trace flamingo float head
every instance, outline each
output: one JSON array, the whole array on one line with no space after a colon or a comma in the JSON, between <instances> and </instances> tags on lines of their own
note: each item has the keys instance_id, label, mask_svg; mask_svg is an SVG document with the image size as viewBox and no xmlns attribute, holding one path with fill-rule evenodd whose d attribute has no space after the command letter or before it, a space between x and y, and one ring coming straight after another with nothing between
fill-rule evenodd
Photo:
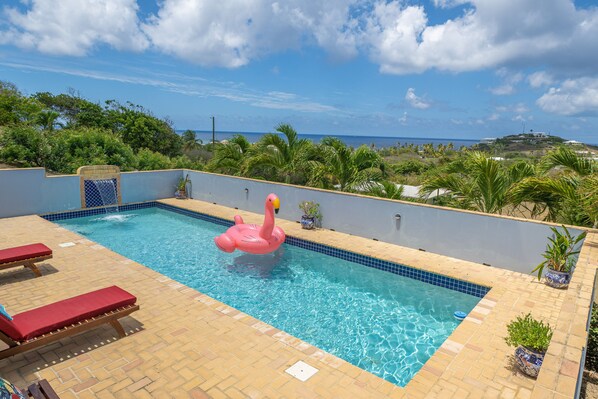
<instances>
[{"instance_id":1,"label":"flamingo float head","mask_svg":"<svg viewBox=\"0 0 598 399\"><path fill-rule=\"evenodd\" d=\"M276 195L272 193L267 196L266 201L266 207L271 206L273 207L274 211L277 214L279 212L280 204L280 200L277 195Z\"/></svg>"}]
</instances>

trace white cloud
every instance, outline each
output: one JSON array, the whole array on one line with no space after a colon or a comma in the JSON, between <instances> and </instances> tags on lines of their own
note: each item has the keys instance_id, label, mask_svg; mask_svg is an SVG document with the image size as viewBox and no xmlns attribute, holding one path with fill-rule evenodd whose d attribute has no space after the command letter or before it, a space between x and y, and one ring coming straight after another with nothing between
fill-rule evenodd
<instances>
[{"instance_id":1,"label":"white cloud","mask_svg":"<svg viewBox=\"0 0 598 399\"><path fill-rule=\"evenodd\" d=\"M289 49L299 49L306 39L315 43L337 58L348 58L357 54L355 36L351 34L349 11L351 0L338 0L323 2L304 2L300 0L293 0L282 2L269 2L265 0L229 0L221 3L211 0L164 0L157 14L151 17L144 26L144 30L151 39L154 47L161 51L203 66L218 66L232 68L242 66L263 55Z\"/></svg>"},{"instance_id":2,"label":"white cloud","mask_svg":"<svg viewBox=\"0 0 598 399\"><path fill-rule=\"evenodd\" d=\"M4 7L0 27L0 44L9 44L50 54L79 56L87 54L95 47L105 45L128 51L141 51L149 47L202 66L236 68L273 53L310 47L321 47L334 59L345 60L362 53L379 65L382 72L397 74L419 73L432 69L460 72L502 67L516 68L541 66L549 70L565 70L588 76L598 69L598 7L576 8L573 0L435 0L425 7L447 8L462 6L462 15L432 24L423 5L408 0L291 0L279 1L257 0L158 0L158 11L141 22L138 17L140 0L24 0L18 8ZM533 74L529 78L530 86L551 84L539 75ZM498 94L510 94L516 87L507 83L493 89Z\"/></svg>"},{"instance_id":3,"label":"white cloud","mask_svg":"<svg viewBox=\"0 0 598 399\"><path fill-rule=\"evenodd\" d=\"M587 78L571 79L566 80L558 87L552 87L535 102L544 111L561 115L581 115L585 114L592 115L598 115L598 78Z\"/></svg>"},{"instance_id":4,"label":"white cloud","mask_svg":"<svg viewBox=\"0 0 598 399\"><path fill-rule=\"evenodd\" d=\"M0 61L0 65L18 69L48 72L88 78L97 80L112 81L129 84L157 87L162 90L188 96L224 98L231 101L245 103L260 108L277 109L313 113L331 112L342 113L336 107L310 100L293 93L281 92L263 92L251 89L242 84L235 82L228 82L206 81L200 78L186 76L178 74L173 76L159 75L159 79L152 76L142 76L141 71L137 70L133 76L122 73L117 74L105 72L38 65L4 62Z\"/></svg>"},{"instance_id":5,"label":"white cloud","mask_svg":"<svg viewBox=\"0 0 598 399\"><path fill-rule=\"evenodd\" d=\"M524 122L526 121L526 118L522 115L517 115L512 118L513 121Z\"/></svg>"},{"instance_id":6,"label":"white cloud","mask_svg":"<svg viewBox=\"0 0 598 399\"><path fill-rule=\"evenodd\" d=\"M514 93L515 89L514 85L508 84L503 84L503 85L495 87L490 89L490 92L495 95L509 95Z\"/></svg>"},{"instance_id":7,"label":"white cloud","mask_svg":"<svg viewBox=\"0 0 598 399\"><path fill-rule=\"evenodd\" d=\"M489 121L495 121L499 119L500 117L501 116L497 113L494 113L490 115L487 119Z\"/></svg>"},{"instance_id":8,"label":"white cloud","mask_svg":"<svg viewBox=\"0 0 598 399\"><path fill-rule=\"evenodd\" d=\"M517 85L524 77L522 73L513 73L509 72L506 68L501 68L495 73L503 79L503 84L499 86L490 89L490 92L495 95L509 95L514 93Z\"/></svg>"},{"instance_id":9,"label":"white cloud","mask_svg":"<svg viewBox=\"0 0 598 399\"><path fill-rule=\"evenodd\" d=\"M548 86L554 83L554 79L551 74L544 71L539 71L529 75L527 78L530 86L534 88L538 88L544 86Z\"/></svg>"},{"instance_id":10,"label":"white cloud","mask_svg":"<svg viewBox=\"0 0 598 399\"><path fill-rule=\"evenodd\" d=\"M408 118L407 117L408 115L406 111L402 114L404 115L400 118L399 117L399 121L402 125L406 125L407 123Z\"/></svg>"},{"instance_id":11,"label":"white cloud","mask_svg":"<svg viewBox=\"0 0 598 399\"><path fill-rule=\"evenodd\" d=\"M451 8L468 2L468 0L433 0L433 4L438 8Z\"/></svg>"},{"instance_id":12,"label":"white cloud","mask_svg":"<svg viewBox=\"0 0 598 399\"><path fill-rule=\"evenodd\" d=\"M26 12L22 13L16 8L7 7L2 10L8 24L8 29L0 31L0 44L12 44L23 49L34 49L43 53L57 55L84 56L95 46L99 44L107 44L119 50L143 51L148 45L148 40L139 29L137 16L138 6L135 0L32 0L24 3L31 6Z\"/></svg>"},{"instance_id":13,"label":"white cloud","mask_svg":"<svg viewBox=\"0 0 598 399\"><path fill-rule=\"evenodd\" d=\"M411 88L408 88L407 93L406 91L405 99L410 106L414 108L421 109L426 109L430 107L430 103L417 96L415 93L415 89Z\"/></svg>"},{"instance_id":14,"label":"white cloud","mask_svg":"<svg viewBox=\"0 0 598 399\"><path fill-rule=\"evenodd\" d=\"M598 8L576 10L572 0L554 0L540 3L532 0L501 0L497 1L479 0L467 1L471 6L460 17L435 25L429 25L424 6L412 6L400 1L386 1L378 0L366 20L363 39L368 43L371 59L378 63L382 72L398 74L418 73L431 69L459 72L478 70L507 65L530 65L547 64L555 66L582 69L587 68L596 69L598 58ZM447 6L457 2L437 0L436 6Z\"/></svg>"}]
</instances>

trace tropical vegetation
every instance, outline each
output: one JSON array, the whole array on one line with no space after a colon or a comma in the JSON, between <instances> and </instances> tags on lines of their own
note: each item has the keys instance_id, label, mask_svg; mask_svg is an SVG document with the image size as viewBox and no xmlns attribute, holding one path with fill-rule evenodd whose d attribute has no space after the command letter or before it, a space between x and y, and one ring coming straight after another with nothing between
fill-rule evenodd
<instances>
[{"instance_id":1,"label":"tropical vegetation","mask_svg":"<svg viewBox=\"0 0 598 399\"><path fill-rule=\"evenodd\" d=\"M587 232L583 232L574 237L563 224L560 230L554 227L550 227L553 233L553 237L548 237L549 242L543 255L544 259L532 272L537 272L540 281L544 267L560 272L570 272L573 268L577 260L576 256L580 251L578 243L585 238Z\"/></svg>"},{"instance_id":2,"label":"tropical vegetation","mask_svg":"<svg viewBox=\"0 0 598 399\"><path fill-rule=\"evenodd\" d=\"M177 168L187 168L285 183L358 193L386 198L425 202L475 211L540 219L571 225L598 227L598 162L571 147L561 144L564 140L554 136L539 138L532 133L512 136L476 146L455 148L452 143L415 145L410 142L380 149L370 146L350 147L336 137L325 137L319 144L300 137L290 124L279 124L273 133L265 134L254 144L239 134L221 142L204 144L191 129L178 135L169 120L157 118L141 106L109 100L101 104L86 100L73 90L66 94L37 93L29 96L23 95L12 83L0 82L0 162L17 167L42 166L52 173L74 173L79 166L90 164L113 164L126 171ZM420 198L405 198L404 185L419 186Z\"/></svg>"},{"instance_id":3,"label":"tropical vegetation","mask_svg":"<svg viewBox=\"0 0 598 399\"><path fill-rule=\"evenodd\" d=\"M587 345L586 358L585 368L593 371L598 372L598 304L594 302L592 310L590 326Z\"/></svg>"},{"instance_id":4,"label":"tropical vegetation","mask_svg":"<svg viewBox=\"0 0 598 399\"><path fill-rule=\"evenodd\" d=\"M178 135L168 120L157 118L142 107L131 103L122 104L114 100L108 100L102 105L90 102L72 91L67 94L54 95L46 92L25 96L12 83L0 82L0 161L18 167L44 167L53 173L74 173L79 166L91 164L111 164L119 166L123 171L134 170L166 169L179 167L202 169L205 161L191 152L196 147L190 146L188 137Z\"/></svg>"}]
</instances>

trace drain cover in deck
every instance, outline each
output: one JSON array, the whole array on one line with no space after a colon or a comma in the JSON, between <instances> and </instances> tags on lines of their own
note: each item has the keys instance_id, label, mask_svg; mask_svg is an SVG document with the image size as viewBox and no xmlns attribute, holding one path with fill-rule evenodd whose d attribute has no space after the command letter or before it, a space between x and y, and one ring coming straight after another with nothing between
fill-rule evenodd
<instances>
[{"instance_id":1,"label":"drain cover in deck","mask_svg":"<svg viewBox=\"0 0 598 399\"><path fill-rule=\"evenodd\" d=\"M307 381L311 377L319 370L302 361L298 361L293 365L285 371L287 373L303 382Z\"/></svg>"}]
</instances>

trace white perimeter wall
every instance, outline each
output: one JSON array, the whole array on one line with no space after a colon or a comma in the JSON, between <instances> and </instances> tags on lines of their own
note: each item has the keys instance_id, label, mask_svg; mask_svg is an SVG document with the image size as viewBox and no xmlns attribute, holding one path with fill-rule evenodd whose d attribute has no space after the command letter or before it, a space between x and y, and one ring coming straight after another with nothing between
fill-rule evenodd
<instances>
[{"instance_id":1,"label":"white perimeter wall","mask_svg":"<svg viewBox=\"0 0 598 399\"><path fill-rule=\"evenodd\" d=\"M196 199L259 213L263 213L265 197L272 191L281 198L281 207L278 217L289 220L299 220L302 214L297 205L304 200L319 202L323 218L323 227L343 232L462 259L524 273L528 273L543 259L541 255L546 247L547 237L551 235L550 226L545 224L441 208L332 192L192 171L184 171L190 175L192 183L191 196ZM400 221L395 220L396 213L400 215ZM573 229L572 233L577 234L581 231Z\"/></svg>"},{"instance_id":2,"label":"white perimeter wall","mask_svg":"<svg viewBox=\"0 0 598 399\"><path fill-rule=\"evenodd\" d=\"M46 177L44 168L30 168L26 169L8 169L0 170L0 217L8 217L53 212L81 208L79 176L72 175L66 176Z\"/></svg>"},{"instance_id":3,"label":"white perimeter wall","mask_svg":"<svg viewBox=\"0 0 598 399\"><path fill-rule=\"evenodd\" d=\"M55 212L78 209L82 207L80 195L80 177L76 175L46 176L44 168L28 168L26 169L0 169L0 218ZM121 195L123 203L140 202L173 197L177 182L183 175L183 170L167 170L163 171L135 172L121 173Z\"/></svg>"},{"instance_id":4,"label":"white perimeter wall","mask_svg":"<svg viewBox=\"0 0 598 399\"><path fill-rule=\"evenodd\" d=\"M125 172L121 173L121 195L122 203L142 202L173 197L176 190L176 186L179 180L183 175L183 171L179 169L175 170L154 171L134 172Z\"/></svg>"},{"instance_id":5,"label":"white perimeter wall","mask_svg":"<svg viewBox=\"0 0 598 399\"><path fill-rule=\"evenodd\" d=\"M281 198L281 209L278 216L288 220L299 220L302 214L297 205L304 199L320 203L323 216L323 227L347 233L378 240L525 273L529 273L542 259L541 255L551 234L550 226L546 224L441 208L286 185L185 170L147 171L121 173L122 203L140 202L173 197L178 180L188 174L191 180L190 190L192 198L258 213L263 213L265 196L273 191ZM56 212L81 208L79 175L46 176L43 168L0 170L0 217L8 217ZM401 216L400 221L394 220L397 213ZM575 235L581 231L572 229Z\"/></svg>"}]
</instances>

